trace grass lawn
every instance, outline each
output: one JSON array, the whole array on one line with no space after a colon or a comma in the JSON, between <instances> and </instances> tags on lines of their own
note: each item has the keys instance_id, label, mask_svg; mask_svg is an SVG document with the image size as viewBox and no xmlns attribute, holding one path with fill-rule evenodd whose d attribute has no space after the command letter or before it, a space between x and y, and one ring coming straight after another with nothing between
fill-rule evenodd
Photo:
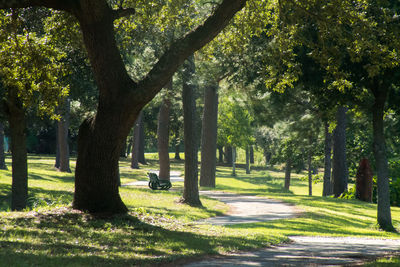
<instances>
[{"instance_id":1,"label":"grass lawn","mask_svg":"<svg viewBox=\"0 0 400 267\"><path fill-rule=\"evenodd\" d=\"M230 167L217 166L217 190L248 194L279 199L296 205L305 212L298 218L269 222L238 225L223 227L219 226L197 225L193 221L222 214L229 209L224 204L202 196L203 209L179 204L183 183L174 183L172 191L152 191L145 187L122 187L120 193L130 210L128 215L107 219L95 218L71 209L70 204L73 197L74 178L72 174L59 173L53 168L54 158L50 156L40 156L30 155L29 160L29 201L30 209L24 212L9 212L9 198L11 186L11 172L0 170L0 266L82 266L103 265L122 266L167 263L172 261L189 257L222 253L238 250L248 250L287 241L287 236L296 235L362 236L376 238L400 238L399 234L382 232L376 228L376 205L352 200L341 200L321 197L322 184L315 184L313 190L315 196L309 197L306 182L300 179L301 175L293 174L291 190L286 192L283 188L283 172L268 170L253 170L250 175L246 175L243 169L238 168L237 177L232 177ZM147 180L146 171L158 169L155 155L147 155L150 160L147 165L138 170L130 170L128 159L121 159L120 166L121 180L122 184L138 180ZM400 208L392 208L392 216L395 227L400 228ZM183 171L183 162L173 161L171 169ZM6 160L10 167L10 158ZM70 165L74 171L74 162Z\"/></svg>"}]
</instances>

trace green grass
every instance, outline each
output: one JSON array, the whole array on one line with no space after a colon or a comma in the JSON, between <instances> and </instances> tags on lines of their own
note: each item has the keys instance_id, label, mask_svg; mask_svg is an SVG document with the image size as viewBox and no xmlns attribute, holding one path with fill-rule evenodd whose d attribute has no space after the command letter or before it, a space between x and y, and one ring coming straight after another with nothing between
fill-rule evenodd
<instances>
[{"instance_id":1,"label":"green grass","mask_svg":"<svg viewBox=\"0 0 400 267\"><path fill-rule=\"evenodd\" d=\"M389 257L387 258L381 258L375 261L367 263L363 266L372 267L395 267L400 266L400 257Z\"/></svg>"},{"instance_id":2,"label":"green grass","mask_svg":"<svg viewBox=\"0 0 400 267\"><path fill-rule=\"evenodd\" d=\"M73 175L58 172L53 168L54 158L50 156L41 156L29 155L29 197L30 209L24 212L8 212L11 183L10 171L0 171L0 265L21 266L85 266L100 265L125 266L164 263L195 256L224 253L230 251L254 249L286 241L289 235L359 236L377 238L400 238L399 234L380 231L376 226L376 205L353 200L346 200L320 197L322 188L321 183L313 186L314 196L309 197L306 181L300 179L304 174L293 174L290 192L283 189L283 172L278 170L265 170L258 168L249 175L245 174L243 169L239 168L236 177L231 177L231 167L217 166L217 190L221 190L278 199L295 205L302 210L301 216L292 219L221 227L196 224L192 221L223 214L229 208L222 203L205 197L201 198L204 207L198 208L179 203L184 183L174 183L172 191L152 191L145 187L122 187L119 192L130 211L128 215L107 219L96 218L73 210L69 207L73 197L74 180ZM121 159L120 170L122 185L137 180L147 180L146 172L158 169L156 155L147 155L149 165L141 165L141 169L135 170L130 169L130 159ZM392 207L393 224L400 229L400 208ZM171 170L184 171L183 162L172 160ZM75 166L73 161L71 165L73 171ZM10 158L6 160L10 167Z\"/></svg>"}]
</instances>

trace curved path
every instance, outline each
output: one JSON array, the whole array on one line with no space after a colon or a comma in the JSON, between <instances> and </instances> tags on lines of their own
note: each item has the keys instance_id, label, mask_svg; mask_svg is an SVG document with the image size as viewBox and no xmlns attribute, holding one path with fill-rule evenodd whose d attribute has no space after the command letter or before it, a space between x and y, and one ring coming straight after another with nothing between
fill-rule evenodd
<instances>
[{"instance_id":1,"label":"curved path","mask_svg":"<svg viewBox=\"0 0 400 267\"><path fill-rule=\"evenodd\" d=\"M294 217L299 214L299 210L293 206L277 200L263 198L252 196L248 196L222 192L212 191L200 191L200 194L217 199L228 204L230 207L229 215L223 216L213 217L199 222L217 225L225 225L249 223L260 222Z\"/></svg>"},{"instance_id":2,"label":"curved path","mask_svg":"<svg viewBox=\"0 0 400 267\"><path fill-rule=\"evenodd\" d=\"M358 265L367 259L371 259L388 254L400 254L400 240L359 238L349 237L312 237L292 236L290 243L249 252L234 253L223 256L216 256L200 261L185 264L182 266L191 267L220 266L289 266ZM198 222L217 225L224 225L259 222L270 220L290 218L297 216L302 212L296 207L280 201L271 199L213 191L199 191L203 195L214 198L226 203L230 206L230 212L225 216L219 216ZM123 186L147 186L148 181L137 181ZM179 172L171 174L171 181L184 181Z\"/></svg>"},{"instance_id":3,"label":"curved path","mask_svg":"<svg viewBox=\"0 0 400 267\"><path fill-rule=\"evenodd\" d=\"M293 236L290 243L249 252L234 253L224 256L220 256L212 257L208 259L182 265L188 267L221 266L291 266L351 265L359 264L367 259L371 259L388 254L400 254L400 240L359 238L349 237L309 237ZM208 219L200 222L218 225L225 225L243 223L249 223L270 220L288 218L298 215L301 212L293 206L276 200L221 192L201 191L201 194L214 198L226 203L231 206L231 212L226 216L221 216Z\"/></svg>"}]
</instances>

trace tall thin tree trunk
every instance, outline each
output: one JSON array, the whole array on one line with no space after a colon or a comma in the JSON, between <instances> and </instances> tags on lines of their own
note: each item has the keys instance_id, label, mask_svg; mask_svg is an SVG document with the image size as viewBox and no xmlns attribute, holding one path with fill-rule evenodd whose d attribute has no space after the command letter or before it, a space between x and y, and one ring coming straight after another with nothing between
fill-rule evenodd
<instances>
[{"instance_id":1,"label":"tall thin tree trunk","mask_svg":"<svg viewBox=\"0 0 400 267\"><path fill-rule=\"evenodd\" d=\"M236 147L232 146L231 148L232 154L232 176L236 176Z\"/></svg>"},{"instance_id":2,"label":"tall thin tree trunk","mask_svg":"<svg viewBox=\"0 0 400 267\"><path fill-rule=\"evenodd\" d=\"M58 143L60 159L59 164L58 170L61 172L71 172L69 161L69 151L68 136L70 109L70 103L69 99L66 99L60 109L61 117L58 123L57 131L58 135Z\"/></svg>"},{"instance_id":3,"label":"tall thin tree trunk","mask_svg":"<svg viewBox=\"0 0 400 267\"><path fill-rule=\"evenodd\" d=\"M175 131L175 154L174 158L177 160L181 160L180 153L180 131L178 127L177 128Z\"/></svg>"},{"instance_id":4,"label":"tall thin tree trunk","mask_svg":"<svg viewBox=\"0 0 400 267\"><path fill-rule=\"evenodd\" d=\"M325 134L324 155L324 167L323 188L323 196L327 196L332 194L331 173L331 160L332 140L332 136L330 132L329 131L329 126L328 122L325 122L324 129L325 127Z\"/></svg>"},{"instance_id":5,"label":"tall thin tree trunk","mask_svg":"<svg viewBox=\"0 0 400 267\"><path fill-rule=\"evenodd\" d=\"M141 118L139 122L139 143L138 162L144 165L148 164L147 163L145 157L145 138L144 127L143 112L141 112Z\"/></svg>"},{"instance_id":6,"label":"tall thin tree trunk","mask_svg":"<svg viewBox=\"0 0 400 267\"><path fill-rule=\"evenodd\" d=\"M60 165L60 155L59 142L59 138L58 121L56 121L55 124L55 135L56 143L55 141L56 146L56 150L55 163L54 167L57 169L59 169Z\"/></svg>"},{"instance_id":7,"label":"tall thin tree trunk","mask_svg":"<svg viewBox=\"0 0 400 267\"><path fill-rule=\"evenodd\" d=\"M158 120L157 136L158 142L159 168L160 166L159 175L160 179L170 180L170 163L168 147L169 149L169 117L171 102L168 95L172 89L172 79L167 85L166 91L159 111Z\"/></svg>"},{"instance_id":8,"label":"tall thin tree trunk","mask_svg":"<svg viewBox=\"0 0 400 267\"><path fill-rule=\"evenodd\" d=\"M246 174L250 174L250 150L249 146L247 146L245 151L246 155Z\"/></svg>"},{"instance_id":9,"label":"tall thin tree trunk","mask_svg":"<svg viewBox=\"0 0 400 267\"><path fill-rule=\"evenodd\" d=\"M265 161L265 167L268 167L269 159L269 153L267 149L265 148L263 148L263 153Z\"/></svg>"},{"instance_id":10,"label":"tall thin tree trunk","mask_svg":"<svg viewBox=\"0 0 400 267\"><path fill-rule=\"evenodd\" d=\"M253 164L254 164L254 147L252 144L250 147L250 163Z\"/></svg>"},{"instance_id":11,"label":"tall thin tree trunk","mask_svg":"<svg viewBox=\"0 0 400 267\"><path fill-rule=\"evenodd\" d=\"M225 146L225 153L224 151L225 159L227 164L232 165L232 146Z\"/></svg>"},{"instance_id":12,"label":"tall thin tree trunk","mask_svg":"<svg viewBox=\"0 0 400 267\"><path fill-rule=\"evenodd\" d=\"M285 189L289 190L290 186L291 175L292 161L290 157L289 156L286 160L285 171L285 178L284 185Z\"/></svg>"},{"instance_id":13,"label":"tall thin tree trunk","mask_svg":"<svg viewBox=\"0 0 400 267\"><path fill-rule=\"evenodd\" d=\"M140 129L140 125L142 118L142 111L141 111L135 123L134 127L133 142L132 141L131 168L134 169L139 169L139 157Z\"/></svg>"},{"instance_id":14,"label":"tall thin tree trunk","mask_svg":"<svg viewBox=\"0 0 400 267\"><path fill-rule=\"evenodd\" d=\"M395 231L392 223L390 205L389 180L388 171L388 162L386 154L386 148L384 132L384 125L383 121L384 113L384 108L388 92L386 88L384 89L377 87L372 89L375 98L373 108L372 106L373 124L373 149L377 173L377 195L378 199L377 210L377 218L380 228L387 231Z\"/></svg>"},{"instance_id":15,"label":"tall thin tree trunk","mask_svg":"<svg viewBox=\"0 0 400 267\"><path fill-rule=\"evenodd\" d=\"M185 62L182 75L183 85L183 91L182 95L184 116L184 132L185 170L184 189L182 202L191 205L198 206L202 205L199 197L198 178L198 153L197 155L198 143L196 129L196 117L195 92L194 93L195 87L193 84L193 78L195 71L194 57L192 54Z\"/></svg>"},{"instance_id":16,"label":"tall thin tree trunk","mask_svg":"<svg viewBox=\"0 0 400 267\"><path fill-rule=\"evenodd\" d=\"M309 196L312 196L312 158L311 141L311 137L310 140L310 145L308 153L308 186Z\"/></svg>"},{"instance_id":17,"label":"tall thin tree trunk","mask_svg":"<svg viewBox=\"0 0 400 267\"><path fill-rule=\"evenodd\" d=\"M4 127L2 122L0 122L0 169L7 170L7 167L5 162L4 139Z\"/></svg>"},{"instance_id":18,"label":"tall thin tree trunk","mask_svg":"<svg viewBox=\"0 0 400 267\"><path fill-rule=\"evenodd\" d=\"M19 99L15 88L8 88L7 109L10 128L11 147L12 155L12 186L11 209L14 210L21 210L25 209L27 205L28 189L28 175L27 158L25 112Z\"/></svg>"},{"instance_id":19,"label":"tall thin tree trunk","mask_svg":"<svg viewBox=\"0 0 400 267\"><path fill-rule=\"evenodd\" d=\"M218 83L216 83L205 87L204 92L204 105L202 126L201 151L201 161L200 186L215 187L216 179L215 175L216 171L216 159L217 137L218 104Z\"/></svg>"},{"instance_id":20,"label":"tall thin tree trunk","mask_svg":"<svg viewBox=\"0 0 400 267\"><path fill-rule=\"evenodd\" d=\"M337 125L334 131L333 136L333 168L332 172L333 188L333 193L335 197L339 197L341 194L347 190L348 176L347 162L346 155L346 116L347 108L340 106L337 111Z\"/></svg>"},{"instance_id":21,"label":"tall thin tree trunk","mask_svg":"<svg viewBox=\"0 0 400 267\"><path fill-rule=\"evenodd\" d=\"M126 158L127 156L127 144L126 140L123 144L123 146L120 152L120 157Z\"/></svg>"},{"instance_id":22,"label":"tall thin tree trunk","mask_svg":"<svg viewBox=\"0 0 400 267\"><path fill-rule=\"evenodd\" d=\"M219 163L223 163L223 157L224 153L223 150L223 146L218 145L217 147L218 151L218 161Z\"/></svg>"}]
</instances>

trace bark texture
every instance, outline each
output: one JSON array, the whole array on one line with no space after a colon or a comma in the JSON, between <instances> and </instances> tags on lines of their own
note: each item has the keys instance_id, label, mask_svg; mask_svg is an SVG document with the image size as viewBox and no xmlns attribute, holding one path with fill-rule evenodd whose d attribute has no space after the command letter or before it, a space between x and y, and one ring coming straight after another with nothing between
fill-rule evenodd
<instances>
[{"instance_id":1,"label":"bark texture","mask_svg":"<svg viewBox=\"0 0 400 267\"><path fill-rule=\"evenodd\" d=\"M250 163L253 164L254 164L254 148L251 144L250 149Z\"/></svg>"},{"instance_id":2,"label":"bark texture","mask_svg":"<svg viewBox=\"0 0 400 267\"><path fill-rule=\"evenodd\" d=\"M333 190L334 197L338 197L347 190L348 176L348 172L346 154L346 116L347 108L340 106L337 111L336 117L337 125L333 133L333 168L332 172Z\"/></svg>"},{"instance_id":3,"label":"bark texture","mask_svg":"<svg viewBox=\"0 0 400 267\"><path fill-rule=\"evenodd\" d=\"M139 169L139 151L141 134L140 130L140 126L142 119L142 113L141 111L135 123L134 130L132 146L131 163L131 168L134 169Z\"/></svg>"},{"instance_id":4,"label":"bark texture","mask_svg":"<svg viewBox=\"0 0 400 267\"><path fill-rule=\"evenodd\" d=\"M223 163L223 154L224 156L223 147L219 145L217 146L218 152L218 161L219 163Z\"/></svg>"},{"instance_id":5,"label":"bark texture","mask_svg":"<svg viewBox=\"0 0 400 267\"><path fill-rule=\"evenodd\" d=\"M231 147L232 157L232 176L236 176L236 147Z\"/></svg>"},{"instance_id":6,"label":"bark texture","mask_svg":"<svg viewBox=\"0 0 400 267\"><path fill-rule=\"evenodd\" d=\"M373 124L373 149L377 174L377 195L378 199L377 212L377 218L380 228L387 231L394 231L394 228L392 224L390 205L389 180L388 171L388 162L386 154L386 148L384 132L384 125L383 120L385 103L387 98L388 90L387 88L380 88L376 83L372 89L375 98L373 108L372 106Z\"/></svg>"},{"instance_id":7,"label":"bark texture","mask_svg":"<svg viewBox=\"0 0 400 267\"><path fill-rule=\"evenodd\" d=\"M61 172L71 172L70 165L70 158L68 138L69 123L70 109L70 103L69 99L66 99L63 104L63 107L60 108L60 113L61 117L57 124L58 124L57 129L57 137L59 156L59 161L58 170Z\"/></svg>"},{"instance_id":8,"label":"bark texture","mask_svg":"<svg viewBox=\"0 0 400 267\"><path fill-rule=\"evenodd\" d=\"M247 146L245 151L246 155L246 164L245 168L246 170L246 174L250 174L250 148L248 147Z\"/></svg>"},{"instance_id":9,"label":"bark texture","mask_svg":"<svg viewBox=\"0 0 400 267\"><path fill-rule=\"evenodd\" d=\"M112 10L107 0L76 0L72 1L56 0L16 0L10 1L0 0L0 8L18 8L34 6L42 6L70 12L78 19L86 48L99 92L99 101L96 116L85 119L80 127L78 141L78 152L75 176L75 191L73 208L94 213L105 213L109 214L126 213L127 209L119 196L118 187L118 160L122 146L140 111L161 89L165 85L185 59L213 39L229 22L236 12L244 6L247 0L224 0L202 24L173 42L143 79L137 82L133 81L129 76L126 70L115 41L114 26L114 20L123 15L132 15L132 10Z\"/></svg>"},{"instance_id":10,"label":"bark texture","mask_svg":"<svg viewBox=\"0 0 400 267\"><path fill-rule=\"evenodd\" d=\"M232 155L233 155L232 148L231 146L225 146L224 150L225 160L227 164L232 165L232 160L233 162Z\"/></svg>"},{"instance_id":11,"label":"bark texture","mask_svg":"<svg viewBox=\"0 0 400 267\"><path fill-rule=\"evenodd\" d=\"M169 124L170 118L169 120L171 102L168 95L172 88L172 79L168 84L166 89L166 93L160 107L158 118L158 125L157 132L158 144L159 168L160 166L159 175L159 179L170 180L170 167L169 150L168 152L169 144Z\"/></svg>"},{"instance_id":12,"label":"bark texture","mask_svg":"<svg viewBox=\"0 0 400 267\"><path fill-rule=\"evenodd\" d=\"M175 152L174 159L179 160L181 160L180 153L180 141L177 140L179 140L177 136L177 138L175 142Z\"/></svg>"},{"instance_id":13,"label":"bark texture","mask_svg":"<svg viewBox=\"0 0 400 267\"><path fill-rule=\"evenodd\" d=\"M140 164L146 165L147 163L145 157L145 140L144 125L143 114L139 124L139 131L140 135L139 142L139 151L138 160Z\"/></svg>"},{"instance_id":14,"label":"bark texture","mask_svg":"<svg viewBox=\"0 0 400 267\"><path fill-rule=\"evenodd\" d=\"M325 134L324 155L324 166L323 187L323 196L327 196L332 194L331 173L331 165L332 159L331 161L332 141L332 135L329 131L329 124L327 123L326 122L324 126L325 130Z\"/></svg>"},{"instance_id":15,"label":"bark texture","mask_svg":"<svg viewBox=\"0 0 400 267\"><path fill-rule=\"evenodd\" d=\"M204 105L202 125L201 150L201 162L200 185L202 186L211 187L215 187L216 159L217 137L218 104L218 83L216 83L205 87L204 92Z\"/></svg>"},{"instance_id":16,"label":"bark texture","mask_svg":"<svg viewBox=\"0 0 400 267\"><path fill-rule=\"evenodd\" d=\"M372 191L373 177L373 173L368 159L364 158L360 161L356 176L356 190L355 197L361 201L372 202Z\"/></svg>"},{"instance_id":17,"label":"bark texture","mask_svg":"<svg viewBox=\"0 0 400 267\"><path fill-rule=\"evenodd\" d=\"M7 113L9 122L11 143L12 159L12 185L11 208L13 210L19 211L25 209L27 205L28 189L28 176L27 159L26 136L26 126L25 111L22 106L22 104L17 95L17 90L14 88L8 88L7 105Z\"/></svg>"},{"instance_id":18,"label":"bark texture","mask_svg":"<svg viewBox=\"0 0 400 267\"><path fill-rule=\"evenodd\" d=\"M312 196L312 153L311 148L308 153L308 161L307 159L308 165L308 186L309 196Z\"/></svg>"},{"instance_id":19,"label":"bark texture","mask_svg":"<svg viewBox=\"0 0 400 267\"><path fill-rule=\"evenodd\" d=\"M285 189L289 190L290 186L291 174L292 163L291 158L287 158L286 160L285 171L285 178L284 185Z\"/></svg>"},{"instance_id":20,"label":"bark texture","mask_svg":"<svg viewBox=\"0 0 400 267\"><path fill-rule=\"evenodd\" d=\"M5 150L4 143L4 126L2 122L0 122L0 169L7 170L7 167L5 161L5 153L4 148Z\"/></svg>"},{"instance_id":21,"label":"bark texture","mask_svg":"<svg viewBox=\"0 0 400 267\"><path fill-rule=\"evenodd\" d=\"M183 87L182 99L183 103L184 119L184 132L185 170L184 189L182 201L184 203L195 206L202 206L199 196L198 179L198 142L196 130L196 111L194 86L192 82L192 79L195 72L194 56L190 56L188 60L185 62L182 75Z\"/></svg>"}]
</instances>

